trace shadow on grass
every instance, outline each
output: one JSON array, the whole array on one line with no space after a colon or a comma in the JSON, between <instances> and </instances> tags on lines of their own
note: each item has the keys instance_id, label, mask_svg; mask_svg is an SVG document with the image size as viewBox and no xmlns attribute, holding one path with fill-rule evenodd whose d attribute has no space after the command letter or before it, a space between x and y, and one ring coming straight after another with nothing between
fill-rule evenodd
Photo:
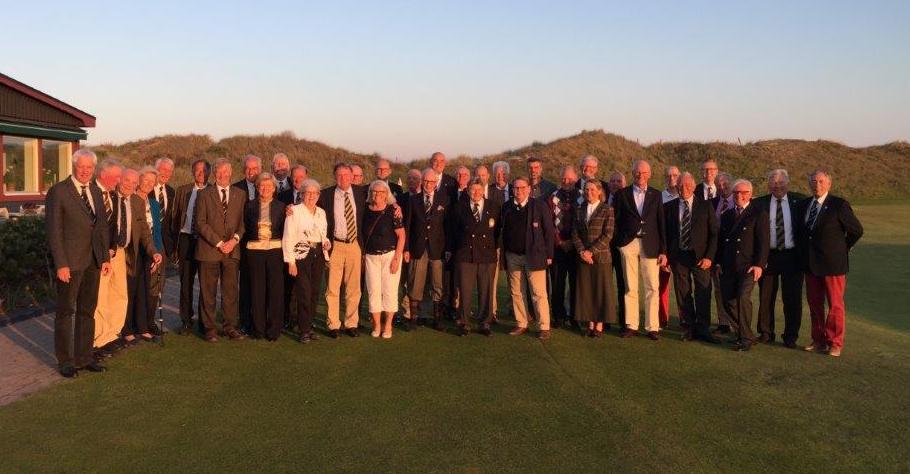
<instances>
[{"instance_id":1,"label":"shadow on grass","mask_svg":"<svg viewBox=\"0 0 910 474\"><path fill-rule=\"evenodd\" d=\"M910 292L907 288L907 284L910 280L910 244L883 244L879 243L865 244L861 242L850 254L850 272L847 278L846 298L848 323L851 315L855 315L884 326L903 331L910 331Z\"/></svg>"}]
</instances>

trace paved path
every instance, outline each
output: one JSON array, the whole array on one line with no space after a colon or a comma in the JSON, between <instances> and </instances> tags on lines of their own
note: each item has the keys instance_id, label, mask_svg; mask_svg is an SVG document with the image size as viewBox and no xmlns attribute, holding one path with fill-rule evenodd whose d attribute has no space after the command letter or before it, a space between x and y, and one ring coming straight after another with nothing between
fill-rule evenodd
<instances>
[{"instance_id":1,"label":"paved path","mask_svg":"<svg viewBox=\"0 0 910 474\"><path fill-rule=\"evenodd\" d=\"M57 373L56 359L54 353L53 332L54 314L45 314L0 328L0 406L4 406L46 387L66 380ZM180 325L178 312L179 298L179 282L177 277L170 277L165 286L163 301L165 325L172 328Z\"/></svg>"}]
</instances>

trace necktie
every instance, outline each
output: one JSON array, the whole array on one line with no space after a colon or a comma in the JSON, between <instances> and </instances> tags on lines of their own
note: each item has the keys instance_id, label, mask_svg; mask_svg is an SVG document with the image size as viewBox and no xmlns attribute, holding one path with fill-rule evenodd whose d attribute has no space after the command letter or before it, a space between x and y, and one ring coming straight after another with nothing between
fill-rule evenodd
<instances>
[{"instance_id":1,"label":"necktie","mask_svg":"<svg viewBox=\"0 0 910 474\"><path fill-rule=\"evenodd\" d=\"M738 219L740 217L743 210L743 208L737 205L736 207L735 205L735 217Z\"/></svg>"},{"instance_id":2,"label":"necktie","mask_svg":"<svg viewBox=\"0 0 910 474\"><path fill-rule=\"evenodd\" d=\"M479 222L481 217L480 208L479 209L479 204L475 202L473 205L473 215L475 222Z\"/></svg>"},{"instance_id":3,"label":"necktie","mask_svg":"<svg viewBox=\"0 0 910 474\"><path fill-rule=\"evenodd\" d=\"M809 230L813 230L816 223L818 212L818 200L813 199L811 208L808 217L807 222L807 226Z\"/></svg>"},{"instance_id":4,"label":"necktie","mask_svg":"<svg viewBox=\"0 0 910 474\"><path fill-rule=\"evenodd\" d=\"M296 195L294 203L297 204L301 204L302 202L302 193L298 191L294 193L296 194Z\"/></svg>"},{"instance_id":5,"label":"necktie","mask_svg":"<svg viewBox=\"0 0 910 474\"><path fill-rule=\"evenodd\" d=\"M127 212L126 207L130 203L121 195L120 200L118 238L118 247L126 247L127 243Z\"/></svg>"},{"instance_id":6,"label":"necktie","mask_svg":"<svg viewBox=\"0 0 910 474\"><path fill-rule=\"evenodd\" d=\"M347 230L347 240L352 243L357 236L355 216L352 202L351 201L350 192L345 192L344 210Z\"/></svg>"},{"instance_id":7,"label":"necktie","mask_svg":"<svg viewBox=\"0 0 910 474\"><path fill-rule=\"evenodd\" d=\"M775 220L776 236L776 247L781 250L785 248L785 233L783 216L782 199L777 198L777 211Z\"/></svg>"},{"instance_id":8,"label":"necktie","mask_svg":"<svg viewBox=\"0 0 910 474\"><path fill-rule=\"evenodd\" d=\"M227 194L226 189L222 188L221 191L221 202L223 210L223 213L226 217L228 206Z\"/></svg>"},{"instance_id":9,"label":"necktie","mask_svg":"<svg viewBox=\"0 0 910 474\"><path fill-rule=\"evenodd\" d=\"M721 198L720 213L722 214L727 210L728 206L728 202L726 198Z\"/></svg>"},{"instance_id":10,"label":"necktie","mask_svg":"<svg viewBox=\"0 0 910 474\"><path fill-rule=\"evenodd\" d=\"M715 195L714 192L714 188L712 187L708 187L707 190L707 199L709 200L713 199Z\"/></svg>"},{"instance_id":11,"label":"necktie","mask_svg":"<svg viewBox=\"0 0 910 474\"><path fill-rule=\"evenodd\" d=\"M165 195L163 186L159 186L157 196L158 203L159 203L162 214L163 215L166 211Z\"/></svg>"},{"instance_id":12,"label":"necktie","mask_svg":"<svg viewBox=\"0 0 910 474\"><path fill-rule=\"evenodd\" d=\"M430 212L432 208L432 200L429 195L425 195L425 214L429 215Z\"/></svg>"},{"instance_id":13,"label":"necktie","mask_svg":"<svg viewBox=\"0 0 910 474\"><path fill-rule=\"evenodd\" d=\"M691 213L688 201L683 201L685 206L682 215L680 231L680 248L684 250L690 249L691 241Z\"/></svg>"},{"instance_id":14,"label":"necktie","mask_svg":"<svg viewBox=\"0 0 910 474\"><path fill-rule=\"evenodd\" d=\"M104 198L104 202L106 218L110 223L113 213L112 204L110 196L110 192L106 191L103 194Z\"/></svg>"},{"instance_id":15,"label":"necktie","mask_svg":"<svg viewBox=\"0 0 910 474\"><path fill-rule=\"evenodd\" d=\"M85 206L92 218L92 222L95 223L96 215L90 203L87 193L87 185L81 185L81 198Z\"/></svg>"}]
</instances>

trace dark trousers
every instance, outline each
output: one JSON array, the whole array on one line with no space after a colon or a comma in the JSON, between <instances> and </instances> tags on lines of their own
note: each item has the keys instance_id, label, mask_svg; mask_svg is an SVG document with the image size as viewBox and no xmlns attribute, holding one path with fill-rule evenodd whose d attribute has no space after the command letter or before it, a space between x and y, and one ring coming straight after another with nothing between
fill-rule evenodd
<instances>
[{"instance_id":1,"label":"dark trousers","mask_svg":"<svg viewBox=\"0 0 910 474\"><path fill-rule=\"evenodd\" d=\"M57 308L54 323L55 327L54 338L56 356L59 368L70 367L81 368L92 362L93 358L92 354L94 333L94 312L96 308L100 275L99 269L91 266L82 271L71 271L71 280L67 283L57 280Z\"/></svg>"},{"instance_id":2,"label":"dark trousers","mask_svg":"<svg viewBox=\"0 0 910 474\"><path fill-rule=\"evenodd\" d=\"M297 296L296 317L301 334L306 334L312 332L312 325L321 291L322 275L325 268L325 263L321 245L310 249L305 258L296 261L298 273L294 283Z\"/></svg>"},{"instance_id":3,"label":"dark trousers","mask_svg":"<svg viewBox=\"0 0 910 474\"><path fill-rule=\"evenodd\" d=\"M459 324L468 326L472 307L474 289L477 288L478 300L477 312L475 314L476 319L487 324L492 315L493 273L496 269L496 263L481 263L459 262L455 274L459 276L458 288L460 296L459 319Z\"/></svg>"},{"instance_id":4,"label":"dark trousers","mask_svg":"<svg viewBox=\"0 0 910 474\"><path fill-rule=\"evenodd\" d=\"M690 251L680 251L677 261L673 262L671 266L674 286L674 290L681 317L691 330L700 335L708 335L711 315L711 292L712 286L710 270L703 270L696 265L697 261L694 252Z\"/></svg>"},{"instance_id":5,"label":"dark trousers","mask_svg":"<svg viewBox=\"0 0 910 474\"><path fill-rule=\"evenodd\" d=\"M252 301L251 296L251 274L249 266L249 251L245 247L245 241L239 244L241 248L239 266L239 292L238 301L239 307L238 311L240 328L247 333L251 333L253 329L253 320L251 314Z\"/></svg>"},{"instance_id":6,"label":"dark trousers","mask_svg":"<svg viewBox=\"0 0 910 474\"><path fill-rule=\"evenodd\" d=\"M737 335L738 339L748 344L754 343L755 337L751 329L751 324L753 307L751 300L751 294L755 285L752 273L744 273L728 270L720 276L721 291L724 303L724 308Z\"/></svg>"},{"instance_id":7,"label":"dark trousers","mask_svg":"<svg viewBox=\"0 0 910 474\"><path fill-rule=\"evenodd\" d=\"M200 292L200 312L203 325L206 334L213 334L217 332L216 311L216 300L218 287L220 282L222 299L223 331L227 333L236 328L238 323L238 281L239 259L224 257L217 261L199 261Z\"/></svg>"},{"instance_id":8,"label":"dark trousers","mask_svg":"<svg viewBox=\"0 0 910 474\"><path fill-rule=\"evenodd\" d=\"M624 296L626 292L626 284L624 275L624 271L622 267L622 256L619 248L611 246L611 257L617 289L617 296L618 302L617 306L618 324L620 328L625 327L625 313Z\"/></svg>"},{"instance_id":9,"label":"dark trousers","mask_svg":"<svg viewBox=\"0 0 910 474\"><path fill-rule=\"evenodd\" d=\"M257 337L266 337L273 340L278 338L283 327L284 307L284 281L285 267L282 248L267 250L247 250L247 268L249 273L251 304L250 312L253 322L253 335Z\"/></svg>"},{"instance_id":10,"label":"dark trousers","mask_svg":"<svg viewBox=\"0 0 910 474\"><path fill-rule=\"evenodd\" d=\"M768 266L759 282L759 289L760 301L758 315L758 332L767 336L773 341L775 337L775 309L778 290L781 289L785 324L782 338L785 343L794 343L798 340L802 314L802 284L804 276L799 266L798 257L793 248L789 250L771 250L769 257Z\"/></svg>"},{"instance_id":11,"label":"dark trousers","mask_svg":"<svg viewBox=\"0 0 910 474\"><path fill-rule=\"evenodd\" d=\"M550 297L551 311L554 318L560 320L574 319L576 312L576 291L577 255L574 250L566 251L558 247L554 251L553 263L549 268L552 292ZM568 312L566 308L566 292L568 288Z\"/></svg>"},{"instance_id":12,"label":"dark trousers","mask_svg":"<svg viewBox=\"0 0 910 474\"><path fill-rule=\"evenodd\" d=\"M148 314L149 301L148 300L149 284L147 260L144 250L140 250L134 263L135 267L133 276L127 273L127 310L123 328L121 332L122 336L137 335L150 332L149 320L154 317Z\"/></svg>"},{"instance_id":13,"label":"dark trousers","mask_svg":"<svg viewBox=\"0 0 910 474\"><path fill-rule=\"evenodd\" d=\"M178 239L177 248L178 262L180 277L180 316L184 325L190 325L194 315L193 300L194 290L193 292L194 281L198 272L198 263L195 259L195 251L197 243L197 238L188 234L180 232Z\"/></svg>"}]
</instances>

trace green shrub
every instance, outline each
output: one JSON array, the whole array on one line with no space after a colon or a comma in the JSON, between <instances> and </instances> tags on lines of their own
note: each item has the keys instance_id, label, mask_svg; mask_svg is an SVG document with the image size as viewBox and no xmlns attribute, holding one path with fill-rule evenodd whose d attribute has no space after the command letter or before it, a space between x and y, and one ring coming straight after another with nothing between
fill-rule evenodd
<instances>
[{"instance_id":1,"label":"green shrub","mask_svg":"<svg viewBox=\"0 0 910 474\"><path fill-rule=\"evenodd\" d=\"M7 312L13 309L36 305L49 299L53 291L48 271L47 242L44 217L28 216L0 224L0 301L0 313Z\"/></svg>"}]
</instances>

